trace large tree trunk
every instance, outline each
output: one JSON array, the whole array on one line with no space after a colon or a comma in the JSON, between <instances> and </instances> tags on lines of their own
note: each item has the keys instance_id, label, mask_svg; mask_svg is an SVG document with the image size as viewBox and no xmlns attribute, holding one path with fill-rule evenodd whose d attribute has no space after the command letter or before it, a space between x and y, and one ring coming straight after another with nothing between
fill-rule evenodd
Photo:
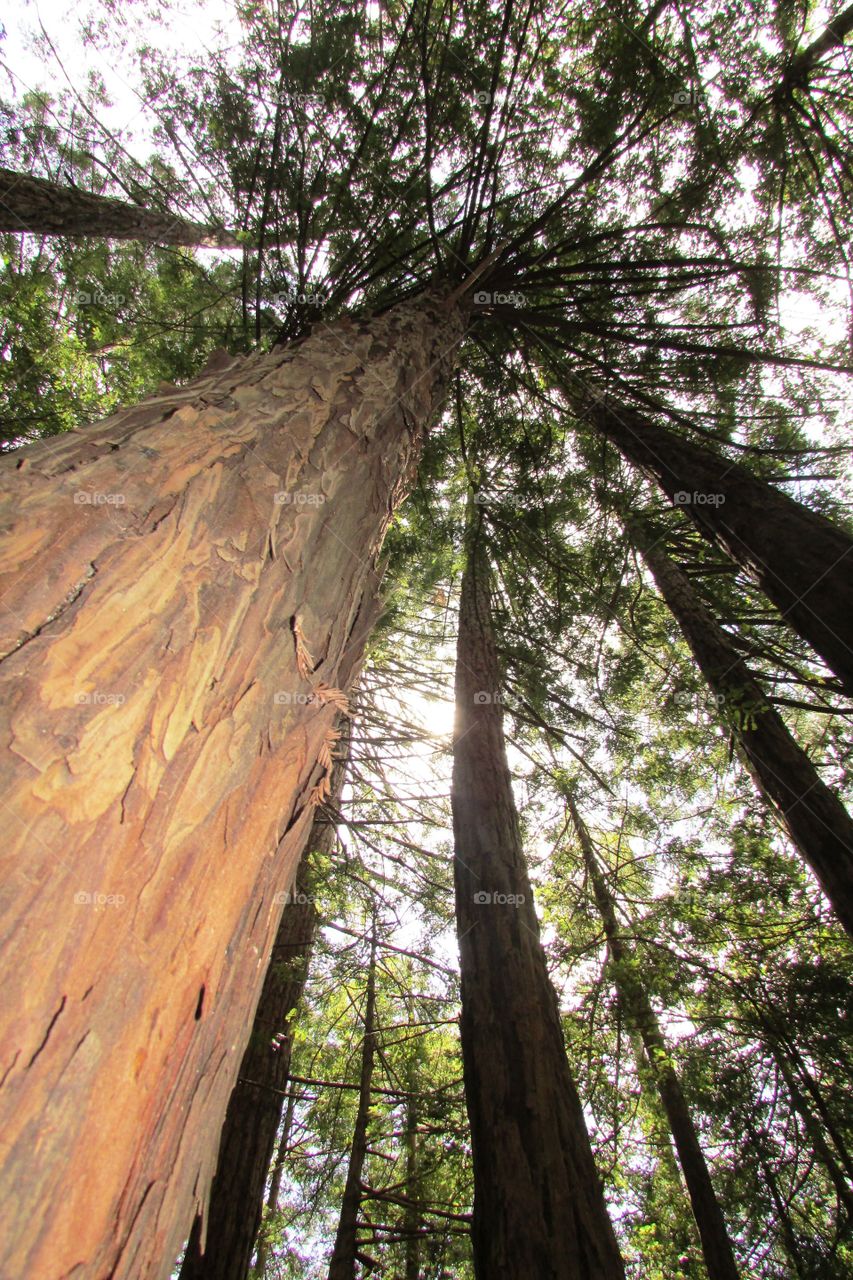
<instances>
[{"instance_id":1,"label":"large tree trunk","mask_svg":"<svg viewBox=\"0 0 853 1280\"><path fill-rule=\"evenodd\" d=\"M376 954L377 948L376 923L374 918L367 978L358 1105L351 1143L347 1175L341 1204L338 1227L327 1280L356 1280L358 1218L362 1200L362 1178L368 1143L368 1130L375 1049L376 997Z\"/></svg>"},{"instance_id":2,"label":"large tree trunk","mask_svg":"<svg viewBox=\"0 0 853 1280\"><path fill-rule=\"evenodd\" d=\"M66 187L36 176L25 174L0 166L0 232L24 232L80 238L98 237L175 245L233 248L240 243L232 232L192 223L174 215L103 196L75 187Z\"/></svg>"},{"instance_id":3,"label":"large tree trunk","mask_svg":"<svg viewBox=\"0 0 853 1280\"><path fill-rule=\"evenodd\" d=\"M584 863L603 924L613 965L614 982L630 1025L639 1035L671 1131L699 1234L709 1280L738 1280L739 1274L724 1218L717 1199L696 1130L657 1018L622 938L613 900L600 866L588 831L572 797L568 794L566 801L582 852Z\"/></svg>"},{"instance_id":4,"label":"large tree trunk","mask_svg":"<svg viewBox=\"0 0 853 1280\"><path fill-rule=\"evenodd\" d=\"M853 821L837 795L824 783L808 755L798 745L736 649L696 593L690 581L640 520L633 518L627 522L628 532L640 549L663 598L679 626L742 753L745 762L760 791L783 820L793 842L814 873L847 932L853 937Z\"/></svg>"},{"instance_id":5,"label":"large tree trunk","mask_svg":"<svg viewBox=\"0 0 853 1280\"><path fill-rule=\"evenodd\" d=\"M411 480L422 435L440 399L465 322L457 310L423 298L362 322L339 321L289 348L253 355L77 433L29 446L0 463L4 539L0 553L0 670L5 814L0 925L5 940L1 1017L0 1128L7 1151L0 1181L0 1274L148 1279L168 1274L195 1213L205 1205L224 1113L249 1032L286 892L328 779L325 766L337 704L356 675L376 609L378 551L391 514Z\"/></svg>"},{"instance_id":6,"label":"large tree trunk","mask_svg":"<svg viewBox=\"0 0 853 1280\"><path fill-rule=\"evenodd\" d=\"M479 531L475 526L462 583L456 673L456 723L452 788L456 906L461 968L461 1031L466 1099L471 1128L475 1190L472 1234L477 1280L612 1280L625 1274L595 1168L579 1099L568 1066L556 998L548 976L525 863L507 763L499 698L500 676L491 622L488 566Z\"/></svg>"},{"instance_id":7,"label":"large tree trunk","mask_svg":"<svg viewBox=\"0 0 853 1280\"><path fill-rule=\"evenodd\" d=\"M853 694L853 540L847 532L719 453L657 424L628 407L599 400L585 403L584 415L629 460L653 477L674 504L682 506L701 532L749 572L795 632L804 638L837 676L848 693Z\"/></svg>"},{"instance_id":8,"label":"large tree trunk","mask_svg":"<svg viewBox=\"0 0 853 1280\"><path fill-rule=\"evenodd\" d=\"M179 1280L246 1280L263 1211L265 1190L282 1115L293 1044L293 1017L305 989L317 920L311 888L311 875L307 853L332 853L336 828L324 810L318 810L304 853L299 863L293 893L288 894L239 1075L228 1105L209 1202L206 1244L201 1252L201 1217L196 1218L181 1268ZM344 781L344 762L338 759L333 773L331 803L337 806Z\"/></svg>"}]
</instances>

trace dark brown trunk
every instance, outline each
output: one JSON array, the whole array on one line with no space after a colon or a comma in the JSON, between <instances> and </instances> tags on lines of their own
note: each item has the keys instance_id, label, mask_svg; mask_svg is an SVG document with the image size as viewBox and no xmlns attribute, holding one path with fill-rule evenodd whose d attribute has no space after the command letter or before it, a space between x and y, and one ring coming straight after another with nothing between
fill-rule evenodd
<instances>
[{"instance_id":1,"label":"dark brown trunk","mask_svg":"<svg viewBox=\"0 0 853 1280\"><path fill-rule=\"evenodd\" d=\"M700 531L749 572L792 629L805 639L838 677L848 693L853 694L853 540L847 532L732 461L709 448L646 419L631 408L596 402L589 403L584 414L629 460L653 477L670 499L685 510Z\"/></svg>"},{"instance_id":2,"label":"dark brown trunk","mask_svg":"<svg viewBox=\"0 0 853 1280\"><path fill-rule=\"evenodd\" d=\"M461 1031L466 1099L471 1129L475 1190L472 1235L477 1280L616 1280L625 1274L605 1204L580 1103L568 1066L556 997L549 979L523 853L506 754L499 697L500 676L491 621L488 570L481 530L475 524L462 583L456 674L456 719L452 789L456 906L461 968Z\"/></svg>"},{"instance_id":3,"label":"dark brown trunk","mask_svg":"<svg viewBox=\"0 0 853 1280\"><path fill-rule=\"evenodd\" d=\"M334 1247L327 1280L355 1280L358 1251L357 1238L358 1220L362 1199L362 1175L367 1152L372 1080L375 1049L376 982L376 924L374 919L363 1020L364 1025L358 1107L353 1131L348 1168Z\"/></svg>"},{"instance_id":4,"label":"dark brown trunk","mask_svg":"<svg viewBox=\"0 0 853 1280\"><path fill-rule=\"evenodd\" d=\"M809 757L798 745L730 640L696 593L689 579L664 550L662 544L636 517L628 521L628 531L642 553L663 598L679 626L756 783L765 798L782 819L793 842L814 873L845 929L853 936L853 820L834 792L823 782Z\"/></svg>"},{"instance_id":5,"label":"dark brown trunk","mask_svg":"<svg viewBox=\"0 0 853 1280\"><path fill-rule=\"evenodd\" d=\"M422 1219L419 1207L421 1197L419 1173L418 1126L419 1050L415 1049L409 1065L407 1080L408 1096L406 1102L405 1144L406 1154L405 1195L407 1201L404 1214L405 1252L405 1280L420 1280L420 1234Z\"/></svg>"},{"instance_id":6,"label":"dark brown trunk","mask_svg":"<svg viewBox=\"0 0 853 1280\"><path fill-rule=\"evenodd\" d=\"M612 897L601 869L588 831L571 796L566 796L567 804L583 855L584 862L604 928L613 965L614 981L628 1022L639 1035L670 1128L698 1230L709 1280L738 1280L739 1274L724 1218L715 1193L707 1165L691 1115L656 1016L621 934Z\"/></svg>"},{"instance_id":7,"label":"dark brown trunk","mask_svg":"<svg viewBox=\"0 0 853 1280\"><path fill-rule=\"evenodd\" d=\"M267 1219L277 1212L281 1181L290 1146L290 1138L295 1110L296 1096L292 1089L288 1098L281 1134L279 1139L266 1202ZM257 1254L254 1271L255 1280L264 1280L269 1252L269 1237L265 1218L259 1231Z\"/></svg>"},{"instance_id":8,"label":"dark brown trunk","mask_svg":"<svg viewBox=\"0 0 853 1280\"><path fill-rule=\"evenodd\" d=\"M316 805L325 793L336 708L357 674L376 609L378 550L392 513L412 478L422 436L439 403L464 325L460 314L423 298L361 322L336 321L298 344L240 359L84 430L32 445L0 461L0 655L0 779L5 805L0 932L5 938L1 1012L0 1128L6 1149L0 1184L0 1274L145 1280L166 1274L209 1190L223 1118L245 1046L282 909L276 897L290 888Z\"/></svg>"},{"instance_id":9,"label":"dark brown trunk","mask_svg":"<svg viewBox=\"0 0 853 1280\"><path fill-rule=\"evenodd\" d=\"M177 216L89 192L79 188L59 185L43 178L17 172L0 166L0 232L30 232L43 235L58 235L74 238L103 238L185 246L238 247L234 233L189 222Z\"/></svg>"},{"instance_id":10,"label":"dark brown trunk","mask_svg":"<svg viewBox=\"0 0 853 1280\"><path fill-rule=\"evenodd\" d=\"M227 1109L210 1196L204 1252L199 1229L193 1228L178 1280L246 1280L262 1215L266 1185L281 1119L293 1045L293 1019L305 988L317 920L307 853L331 853L335 837L335 825L321 808L313 824L306 849L300 861L293 891L287 896L249 1041ZM345 774L344 762L338 759L332 777L331 805L338 804Z\"/></svg>"}]
</instances>

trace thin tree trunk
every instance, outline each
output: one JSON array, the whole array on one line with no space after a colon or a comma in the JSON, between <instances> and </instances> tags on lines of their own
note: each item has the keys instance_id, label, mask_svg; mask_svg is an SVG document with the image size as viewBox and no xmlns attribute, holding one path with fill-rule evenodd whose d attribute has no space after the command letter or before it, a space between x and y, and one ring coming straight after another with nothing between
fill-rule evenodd
<instances>
[{"instance_id":1,"label":"thin tree trunk","mask_svg":"<svg viewBox=\"0 0 853 1280\"><path fill-rule=\"evenodd\" d=\"M597 401L587 405L583 413L626 458L653 477L674 504L681 505L700 531L749 572L794 631L807 641L842 682L847 692L853 694L853 538L844 530L742 467L707 447L648 420L630 408Z\"/></svg>"},{"instance_id":2,"label":"thin tree trunk","mask_svg":"<svg viewBox=\"0 0 853 1280\"><path fill-rule=\"evenodd\" d=\"M420 1280L420 1232L423 1224L419 1206L421 1197L419 1171L418 1128L419 1047L415 1047L410 1060L407 1081L408 1096L406 1101L405 1124L405 1146L406 1158L405 1181L405 1195L407 1202L404 1213L405 1251L405 1280Z\"/></svg>"},{"instance_id":3,"label":"thin tree trunk","mask_svg":"<svg viewBox=\"0 0 853 1280\"><path fill-rule=\"evenodd\" d=\"M279 1139L266 1202L267 1218L277 1212L281 1181L290 1145L290 1139L297 1096L291 1091L288 1098L284 1121ZM258 1246L254 1272L255 1280L264 1280L269 1250L269 1242L265 1222L262 1222L258 1238Z\"/></svg>"},{"instance_id":4,"label":"thin tree trunk","mask_svg":"<svg viewBox=\"0 0 853 1280\"><path fill-rule=\"evenodd\" d=\"M375 1047L376 987L376 922L374 918L367 980L358 1107L353 1131L347 1175L334 1247L327 1280L356 1280L358 1218L362 1199L362 1177L368 1142L368 1128Z\"/></svg>"},{"instance_id":5,"label":"thin tree trunk","mask_svg":"<svg viewBox=\"0 0 853 1280\"><path fill-rule=\"evenodd\" d=\"M795 845L814 873L844 927L853 937L853 821L841 801L821 779L812 761L797 743L719 624L697 595L689 579L665 551L661 543L639 519L632 517L627 522L628 532L640 550L664 600L680 628L740 748L746 764L763 796L781 817Z\"/></svg>"},{"instance_id":6,"label":"thin tree trunk","mask_svg":"<svg viewBox=\"0 0 853 1280\"><path fill-rule=\"evenodd\" d=\"M556 998L549 979L525 864L506 755L499 696L500 676L491 621L488 567L480 528L470 503L467 565L462 580L456 674L456 724L452 788L456 906L461 968L461 1031L466 1099L471 1129L475 1189L472 1234L477 1280L612 1280L625 1274L603 1198L580 1102L568 1066Z\"/></svg>"},{"instance_id":7,"label":"thin tree trunk","mask_svg":"<svg viewBox=\"0 0 853 1280\"><path fill-rule=\"evenodd\" d=\"M323 810L319 810L297 871L294 889L286 901L249 1040L227 1109L207 1213L206 1241L201 1240L201 1216L196 1221L183 1261L179 1280L246 1280L263 1211L265 1189L280 1124L293 1046L292 1019L304 992L317 922L307 853L331 853L336 829ZM345 775L344 761L337 759L332 778L331 804L338 805Z\"/></svg>"},{"instance_id":8,"label":"thin tree trunk","mask_svg":"<svg viewBox=\"0 0 853 1280\"><path fill-rule=\"evenodd\" d=\"M36 176L25 174L0 166L0 232L31 233L79 238L100 237L121 240L136 240L144 243L231 248L239 245L233 232L192 223L174 215L103 196L72 186L64 186Z\"/></svg>"},{"instance_id":9,"label":"thin tree trunk","mask_svg":"<svg viewBox=\"0 0 853 1280\"><path fill-rule=\"evenodd\" d=\"M787 1059L784 1047L775 1038L768 1044L787 1088L792 1106L801 1119L813 1146L815 1154L824 1167L849 1218L853 1222L853 1186L846 1177L827 1141L822 1128L807 1100L798 1085L791 1065Z\"/></svg>"},{"instance_id":10,"label":"thin tree trunk","mask_svg":"<svg viewBox=\"0 0 853 1280\"><path fill-rule=\"evenodd\" d=\"M413 475L422 436L440 401L464 325L462 314L432 299L420 299L358 323L342 320L289 347L240 359L90 428L27 447L0 461L0 655L0 739L7 746L0 763L5 809L0 926L5 942L0 1027L0 1129L7 1149L0 1181L0 1274L132 1278L165 1276L208 1192L224 1113L238 1070L282 910L275 897L290 887L326 778L336 706L356 675L377 609L378 551L388 522Z\"/></svg>"},{"instance_id":11,"label":"thin tree trunk","mask_svg":"<svg viewBox=\"0 0 853 1280\"><path fill-rule=\"evenodd\" d=\"M715 1193L707 1165L691 1115L656 1016L623 940L612 897L600 867L589 833L572 797L568 794L566 801L582 852L584 863L603 924L613 964L613 974L620 1000L630 1022L639 1034L673 1138L699 1233L709 1280L738 1280L739 1274L724 1218Z\"/></svg>"}]
</instances>

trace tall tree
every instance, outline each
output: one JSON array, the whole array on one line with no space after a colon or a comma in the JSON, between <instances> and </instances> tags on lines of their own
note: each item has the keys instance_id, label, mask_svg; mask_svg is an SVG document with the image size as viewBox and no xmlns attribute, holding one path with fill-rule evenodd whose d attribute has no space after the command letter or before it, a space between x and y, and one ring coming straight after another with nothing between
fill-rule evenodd
<instances>
[{"instance_id":1,"label":"tall tree","mask_svg":"<svg viewBox=\"0 0 853 1280\"><path fill-rule=\"evenodd\" d=\"M63 186L40 177L0 166L0 232L29 233L77 238L100 237L121 240L138 240L145 243L228 248L236 248L240 243L232 231L199 225L172 214L107 197L75 186Z\"/></svg>"},{"instance_id":2,"label":"tall tree","mask_svg":"<svg viewBox=\"0 0 853 1280\"><path fill-rule=\"evenodd\" d=\"M653 1008L622 935L614 902L588 830L572 795L567 793L566 804L580 846L584 864L601 917L612 961L614 980L628 1020L641 1039L649 1067L668 1121L699 1233L709 1280L738 1280L739 1272L723 1214L716 1196L708 1167L680 1080Z\"/></svg>"},{"instance_id":3,"label":"tall tree","mask_svg":"<svg viewBox=\"0 0 853 1280\"><path fill-rule=\"evenodd\" d=\"M676 620L710 688L760 790L785 823L792 840L814 872L844 928L853 937L853 821L839 798L823 781L812 761L794 738L734 645L696 592L689 579L667 553L661 541L637 515L629 517L626 525L653 575L662 596Z\"/></svg>"},{"instance_id":4,"label":"tall tree","mask_svg":"<svg viewBox=\"0 0 853 1280\"><path fill-rule=\"evenodd\" d=\"M423 298L361 322L341 321L293 346L235 361L71 437L33 445L3 462L3 733L2 790L15 826L6 844L2 925L7 940L2 1042L8 1047L0 1103L8 1150L4 1165L0 1270L21 1274L78 1265L119 1277L159 1275L176 1255L213 1172L219 1124L238 1069L279 918L274 896L288 889L318 801L327 793L334 716L355 676L376 611L377 553L391 513L408 484L426 427L436 412L465 323L458 307ZM90 1159L93 1129L111 1134L95 1166ZM228 961L255 954L258 967Z\"/></svg>"},{"instance_id":5,"label":"tall tree","mask_svg":"<svg viewBox=\"0 0 853 1280\"><path fill-rule=\"evenodd\" d=\"M624 1276L623 1267L597 1175L580 1102L568 1066L555 994L550 984L521 843L502 726L501 678L491 621L489 570L479 509L471 502L461 591L455 689L456 705L452 791L455 890L461 971L462 1010L460 1027L474 1164L475 1192L472 1231L476 1275L483 1280L525 1280L532 1276L574 1280L581 1275L602 1280Z\"/></svg>"}]
</instances>

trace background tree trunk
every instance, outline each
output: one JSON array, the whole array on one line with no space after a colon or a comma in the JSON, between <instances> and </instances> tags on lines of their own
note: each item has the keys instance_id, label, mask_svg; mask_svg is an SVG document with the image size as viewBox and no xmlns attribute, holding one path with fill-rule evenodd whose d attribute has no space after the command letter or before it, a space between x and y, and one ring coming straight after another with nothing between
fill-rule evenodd
<instances>
[{"instance_id":1,"label":"background tree trunk","mask_svg":"<svg viewBox=\"0 0 853 1280\"><path fill-rule=\"evenodd\" d=\"M413 474L423 431L438 406L464 325L460 314L422 299L361 322L339 321L289 348L251 356L81 431L28 447L0 461L0 600L0 726L5 751L0 762L7 828L2 854L0 929L5 939L1 1016L0 1127L7 1148L0 1181L0 1274L146 1279L168 1274L194 1216L205 1204L226 1104L242 1057L282 909L275 896L289 889L308 832L339 695L355 678L376 612L377 558L384 531Z\"/></svg>"},{"instance_id":2,"label":"background tree trunk","mask_svg":"<svg viewBox=\"0 0 853 1280\"><path fill-rule=\"evenodd\" d=\"M358 1106L352 1137L348 1167L335 1242L327 1280L355 1280L356 1276L358 1218L362 1199L362 1176L368 1143L368 1129L375 1048L376 994L376 955L377 945L376 922L374 918L372 930L365 1002L364 1024Z\"/></svg>"},{"instance_id":3,"label":"background tree trunk","mask_svg":"<svg viewBox=\"0 0 853 1280\"><path fill-rule=\"evenodd\" d=\"M491 623L487 559L474 531L462 583L456 673L456 724L452 788L457 923L461 968L461 1032L466 1100L471 1128L475 1190L472 1234L477 1280L612 1280L625 1274L604 1201L579 1100L568 1065L556 998L549 980L523 854L503 736L498 663Z\"/></svg>"},{"instance_id":4,"label":"background tree trunk","mask_svg":"<svg viewBox=\"0 0 853 1280\"><path fill-rule=\"evenodd\" d=\"M639 1034L673 1138L699 1233L709 1280L738 1280L739 1274L724 1218L715 1193L707 1165L691 1115L655 1013L623 941L616 914L614 902L602 872L588 831L571 795L567 795L566 801L604 928L613 965L614 981L629 1022Z\"/></svg>"},{"instance_id":5,"label":"background tree trunk","mask_svg":"<svg viewBox=\"0 0 853 1280\"><path fill-rule=\"evenodd\" d=\"M681 505L700 531L749 572L795 632L806 640L842 682L847 692L853 694L853 538L844 530L734 462L708 448L642 417L629 407L594 402L583 411L601 433L629 460L653 477L674 504Z\"/></svg>"},{"instance_id":6,"label":"background tree trunk","mask_svg":"<svg viewBox=\"0 0 853 1280\"><path fill-rule=\"evenodd\" d=\"M298 868L294 888L286 900L249 1041L227 1109L210 1196L204 1253L201 1249L201 1218L197 1218L183 1260L179 1280L246 1280L263 1211L264 1195L282 1116L293 1042L293 1019L305 988L317 922L308 857L309 852L330 853L335 841L335 827L325 810L318 810ZM344 782L345 763L337 759L333 773L331 803L337 807Z\"/></svg>"},{"instance_id":7,"label":"background tree trunk","mask_svg":"<svg viewBox=\"0 0 853 1280\"><path fill-rule=\"evenodd\" d=\"M853 821L841 801L820 777L812 761L798 745L734 646L696 593L690 581L642 522L633 517L628 523L629 532L644 557L663 598L679 626L743 754L744 760L760 791L783 820L793 842L815 874L844 928L853 937Z\"/></svg>"},{"instance_id":8,"label":"background tree trunk","mask_svg":"<svg viewBox=\"0 0 853 1280\"><path fill-rule=\"evenodd\" d=\"M0 167L0 232L28 232L77 238L94 237L175 245L232 248L240 245L234 233L189 222L177 216L89 192L76 187L58 185L46 179Z\"/></svg>"}]
</instances>

